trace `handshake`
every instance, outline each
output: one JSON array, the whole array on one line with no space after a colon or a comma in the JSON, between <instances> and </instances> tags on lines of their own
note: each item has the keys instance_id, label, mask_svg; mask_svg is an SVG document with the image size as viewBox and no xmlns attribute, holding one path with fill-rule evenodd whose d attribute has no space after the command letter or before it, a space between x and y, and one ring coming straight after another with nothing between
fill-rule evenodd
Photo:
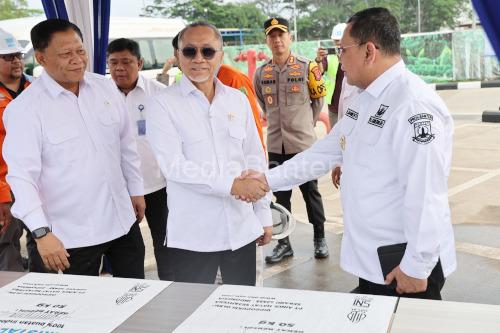
<instances>
[{"instance_id":1,"label":"handshake","mask_svg":"<svg viewBox=\"0 0 500 333\"><path fill-rule=\"evenodd\" d=\"M267 182L266 178L264 174L260 172L252 170L244 170L240 176L234 179L233 184L231 188L231 195L234 195L236 199L248 202L255 202L265 196L270 189Z\"/></svg>"}]
</instances>

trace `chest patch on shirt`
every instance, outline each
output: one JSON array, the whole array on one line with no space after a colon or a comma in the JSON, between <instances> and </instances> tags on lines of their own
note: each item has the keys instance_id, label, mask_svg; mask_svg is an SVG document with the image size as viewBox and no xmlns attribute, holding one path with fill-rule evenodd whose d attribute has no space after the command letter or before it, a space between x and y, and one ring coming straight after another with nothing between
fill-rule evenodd
<instances>
[{"instance_id":1,"label":"chest patch on shirt","mask_svg":"<svg viewBox=\"0 0 500 333\"><path fill-rule=\"evenodd\" d=\"M382 115L386 112L389 107L389 106L382 104L381 104L379 108L379 109L375 115L375 117L379 117L378 118L382 117Z\"/></svg>"},{"instance_id":2,"label":"chest patch on shirt","mask_svg":"<svg viewBox=\"0 0 500 333\"><path fill-rule=\"evenodd\" d=\"M370 117L368 123L371 125L376 126L382 129L385 123L385 120L381 119L381 118L387 110L389 107L389 106L382 104L381 104L375 115Z\"/></svg>"},{"instance_id":3,"label":"chest patch on shirt","mask_svg":"<svg viewBox=\"0 0 500 333\"><path fill-rule=\"evenodd\" d=\"M273 71L273 67L271 66L267 66L263 68L264 72L269 72Z\"/></svg>"},{"instance_id":4,"label":"chest patch on shirt","mask_svg":"<svg viewBox=\"0 0 500 333\"><path fill-rule=\"evenodd\" d=\"M355 111L349 108L348 108L346 112L346 116L347 116L355 120L359 119L358 118L358 112Z\"/></svg>"},{"instance_id":5,"label":"chest patch on shirt","mask_svg":"<svg viewBox=\"0 0 500 333\"><path fill-rule=\"evenodd\" d=\"M368 124L379 127L379 128L383 128L384 124L385 124L385 120L382 119L375 116L371 116L369 119Z\"/></svg>"},{"instance_id":6,"label":"chest patch on shirt","mask_svg":"<svg viewBox=\"0 0 500 333\"><path fill-rule=\"evenodd\" d=\"M412 138L415 143L420 144L427 144L431 142L435 138L435 134L432 133L432 126L433 116L429 114L423 113L411 117L408 119L409 123L413 125L414 131L414 135Z\"/></svg>"},{"instance_id":7,"label":"chest patch on shirt","mask_svg":"<svg viewBox=\"0 0 500 333\"><path fill-rule=\"evenodd\" d=\"M287 80L288 83L292 83L296 82L294 83L304 82L304 78L302 77L288 77Z\"/></svg>"}]
</instances>

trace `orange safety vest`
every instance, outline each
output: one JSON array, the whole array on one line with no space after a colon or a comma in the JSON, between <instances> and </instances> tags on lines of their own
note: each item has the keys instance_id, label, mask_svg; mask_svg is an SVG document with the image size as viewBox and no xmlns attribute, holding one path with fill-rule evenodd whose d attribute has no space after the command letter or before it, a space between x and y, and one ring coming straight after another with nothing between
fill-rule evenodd
<instances>
[{"instance_id":1,"label":"orange safety vest","mask_svg":"<svg viewBox=\"0 0 500 333\"><path fill-rule=\"evenodd\" d=\"M5 87L0 86L0 152L3 146L3 144L6 134L6 132L3 121L3 115L6 108L9 103L14 99ZM7 165L4 159L2 154L0 153L0 203L12 202L10 188L6 181ZM29 80L27 79L24 85L25 90L30 84Z\"/></svg>"},{"instance_id":2,"label":"orange safety vest","mask_svg":"<svg viewBox=\"0 0 500 333\"><path fill-rule=\"evenodd\" d=\"M217 77L224 85L232 87L241 91L244 93L249 101L252 111L257 129L264 151L266 151L265 143L264 143L262 127L260 116L260 112L256 98L256 94L252 83L248 76L234 68L226 64L222 64L219 70Z\"/></svg>"}]
</instances>

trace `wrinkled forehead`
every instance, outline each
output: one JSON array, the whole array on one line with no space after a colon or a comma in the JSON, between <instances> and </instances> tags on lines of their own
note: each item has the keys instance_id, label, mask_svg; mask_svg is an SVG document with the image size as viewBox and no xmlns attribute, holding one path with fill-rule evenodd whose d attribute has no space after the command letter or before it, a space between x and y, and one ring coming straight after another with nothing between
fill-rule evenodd
<instances>
[{"instance_id":1,"label":"wrinkled forehead","mask_svg":"<svg viewBox=\"0 0 500 333\"><path fill-rule=\"evenodd\" d=\"M186 46L204 47L209 46L216 48L220 48L222 43L217 37L216 33L209 27L200 26L190 28L183 33L182 37L179 41L179 47L182 48Z\"/></svg>"}]
</instances>

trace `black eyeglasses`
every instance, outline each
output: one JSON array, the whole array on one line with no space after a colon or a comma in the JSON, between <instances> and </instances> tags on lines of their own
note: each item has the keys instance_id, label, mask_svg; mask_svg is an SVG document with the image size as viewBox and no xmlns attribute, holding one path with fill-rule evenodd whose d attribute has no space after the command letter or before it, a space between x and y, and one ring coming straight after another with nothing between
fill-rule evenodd
<instances>
[{"instance_id":1,"label":"black eyeglasses","mask_svg":"<svg viewBox=\"0 0 500 333\"><path fill-rule=\"evenodd\" d=\"M191 59L195 58L198 51L198 49L201 53L201 54L204 59L209 60L213 59L216 53L222 50L218 50L211 47L206 47L200 48L188 46L188 47L183 48L181 51L184 57Z\"/></svg>"},{"instance_id":2,"label":"black eyeglasses","mask_svg":"<svg viewBox=\"0 0 500 333\"><path fill-rule=\"evenodd\" d=\"M1 58L8 62L11 62L16 58L20 60L22 60L24 58L24 54L22 53L14 53L12 54L0 55L0 59Z\"/></svg>"}]
</instances>

